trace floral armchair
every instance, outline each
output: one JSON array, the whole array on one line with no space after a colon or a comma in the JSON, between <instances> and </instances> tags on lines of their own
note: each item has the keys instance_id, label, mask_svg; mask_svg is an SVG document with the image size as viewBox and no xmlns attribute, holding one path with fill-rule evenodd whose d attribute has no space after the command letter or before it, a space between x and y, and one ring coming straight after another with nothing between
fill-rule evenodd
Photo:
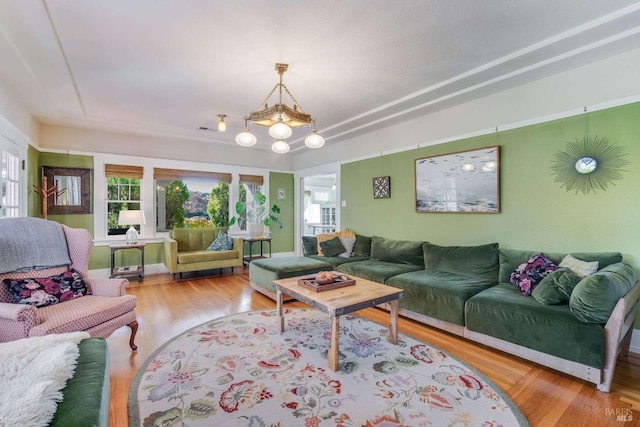
<instances>
[{"instance_id":1,"label":"floral armchair","mask_svg":"<svg viewBox=\"0 0 640 427\"><path fill-rule=\"evenodd\" d=\"M127 279L91 279L87 277L89 258L93 243L89 232L84 229L72 228L62 225L71 262L70 266L55 267L38 270L4 273L0 274L0 343L34 336L79 331L87 331L92 336L107 338L117 329L124 326L129 326L131 330L129 345L134 352L137 348L134 341L138 326L135 310L137 303L136 296L124 295L128 283ZM16 302L9 290L9 283L26 279L45 278L62 275L70 269L74 269L84 279L88 292L84 296L67 300L60 298L60 302L51 305L37 306ZM3 252L0 248L0 263L3 262ZM5 245L12 243L4 239L0 244ZM12 221L9 217L0 221ZM32 221L44 221L34 217Z\"/></svg>"}]
</instances>

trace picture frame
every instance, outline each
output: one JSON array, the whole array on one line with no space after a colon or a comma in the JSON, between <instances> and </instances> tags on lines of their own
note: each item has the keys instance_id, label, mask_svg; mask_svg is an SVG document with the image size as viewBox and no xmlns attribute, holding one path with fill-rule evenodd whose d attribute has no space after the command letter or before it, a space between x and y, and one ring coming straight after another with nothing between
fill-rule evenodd
<instances>
[{"instance_id":1,"label":"picture frame","mask_svg":"<svg viewBox=\"0 0 640 427\"><path fill-rule=\"evenodd\" d=\"M47 196L48 214L88 214L92 213L91 193L91 169L42 166L42 176L46 176L50 186L57 186L59 191L59 195L51 194Z\"/></svg>"},{"instance_id":2,"label":"picture frame","mask_svg":"<svg viewBox=\"0 0 640 427\"><path fill-rule=\"evenodd\" d=\"M415 204L416 212L422 213L426 212L441 213L445 212L456 213L500 213L500 146L492 146L466 151L456 152L449 154L420 158L415 160Z\"/></svg>"},{"instance_id":3,"label":"picture frame","mask_svg":"<svg viewBox=\"0 0 640 427\"><path fill-rule=\"evenodd\" d=\"M381 177L373 177L373 195L374 199L390 198L391 194L390 189L390 176L385 176Z\"/></svg>"}]
</instances>

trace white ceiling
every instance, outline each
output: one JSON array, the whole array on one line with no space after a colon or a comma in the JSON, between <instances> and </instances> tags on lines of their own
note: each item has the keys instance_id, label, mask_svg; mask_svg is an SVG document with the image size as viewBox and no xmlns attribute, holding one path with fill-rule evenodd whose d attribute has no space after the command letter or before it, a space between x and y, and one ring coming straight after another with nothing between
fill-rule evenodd
<instances>
[{"instance_id":1,"label":"white ceiling","mask_svg":"<svg viewBox=\"0 0 640 427\"><path fill-rule=\"evenodd\" d=\"M275 62L291 64L283 80L305 111L317 118L318 130L330 145L398 121L433 112L638 47L640 43L640 2L592 0L471 1L457 0L300 0L296 1L272 0L1 0L0 5L0 79L41 123L150 135L170 136L232 145L236 134L242 130L244 116L258 107L277 81ZM216 128L217 114L227 114L228 131L224 133L198 130L200 126ZM305 149L302 142L310 129L297 129L291 139L293 150ZM252 128L262 147L271 145L265 129Z\"/></svg>"}]
</instances>

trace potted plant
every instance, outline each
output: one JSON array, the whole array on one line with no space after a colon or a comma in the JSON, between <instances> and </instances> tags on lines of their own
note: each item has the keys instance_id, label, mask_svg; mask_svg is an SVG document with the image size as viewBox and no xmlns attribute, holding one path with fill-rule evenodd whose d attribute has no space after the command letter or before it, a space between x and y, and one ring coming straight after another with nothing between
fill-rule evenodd
<instances>
[{"instance_id":1,"label":"potted plant","mask_svg":"<svg viewBox=\"0 0 640 427\"><path fill-rule=\"evenodd\" d=\"M263 235L264 225L269 226L276 224L282 229L282 223L276 215L280 213L280 209L277 205L273 205L269 210L266 205L266 196L260 192L256 192L252 200L248 202L238 201L234 207L238 216L232 217L229 222L229 226L235 225L236 221L241 228L246 222L250 237L258 237Z\"/></svg>"}]
</instances>

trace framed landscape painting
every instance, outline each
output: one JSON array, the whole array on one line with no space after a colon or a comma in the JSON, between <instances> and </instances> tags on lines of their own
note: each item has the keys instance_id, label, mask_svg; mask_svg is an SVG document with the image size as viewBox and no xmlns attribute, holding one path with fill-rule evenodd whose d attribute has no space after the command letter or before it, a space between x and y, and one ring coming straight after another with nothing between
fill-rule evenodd
<instances>
[{"instance_id":1,"label":"framed landscape painting","mask_svg":"<svg viewBox=\"0 0 640 427\"><path fill-rule=\"evenodd\" d=\"M474 150L422 158L415 160L415 180L416 212L492 213L500 213L500 183L499 146L493 146Z\"/></svg>"}]
</instances>

